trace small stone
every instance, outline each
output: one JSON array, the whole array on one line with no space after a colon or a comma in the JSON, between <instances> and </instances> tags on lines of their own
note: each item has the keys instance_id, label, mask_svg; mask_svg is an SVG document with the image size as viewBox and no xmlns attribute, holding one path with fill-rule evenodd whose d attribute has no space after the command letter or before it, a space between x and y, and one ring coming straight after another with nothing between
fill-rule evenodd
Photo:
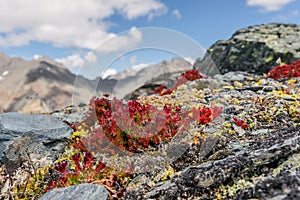
<instances>
[{"instance_id":1,"label":"small stone","mask_svg":"<svg viewBox=\"0 0 300 200\"><path fill-rule=\"evenodd\" d=\"M83 199L90 200L104 200L108 199L108 192L105 187L100 185L94 184L80 184L78 185L72 186L65 188L56 188L49 191L38 199L41 200L64 200L62 199L71 200L85 200Z\"/></svg>"},{"instance_id":2,"label":"small stone","mask_svg":"<svg viewBox=\"0 0 300 200\"><path fill-rule=\"evenodd\" d=\"M288 95L284 95L283 99L287 101L296 101L296 99Z\"/></svg>"},{"instance_id":3,"label":"small stone","mask_svg":"<svg viewBox=\"0 0 300 200\"><path fill-rule=\"evenodd\" d=\"M250 133L250 135L254 135L252 136L259 135L265 134L274 130L270 129L259 129L261 130L257 130Z\"/></svg>"},{"instance_id":4,"label":"small stone","mask_svg":"<svg viewBox=\"0 0 300 200\"><path fill-rule=\"evenodd\" d=\"M276 88L272 86L265 86L264 88L263 86L263 91L266 92L273 92L271 91L276 90Z\"/></svg>"},{"instance_id":5,"label":"small stone","mask_svg":"<svg viewBox=\"0 0 300 200\"><path fill-rule=\"evenodd\" d=\"M237 132L239 137L243 136L246 132L244 129L234 124L233 125L233 129Z\"/></svg>"}]
</instances>

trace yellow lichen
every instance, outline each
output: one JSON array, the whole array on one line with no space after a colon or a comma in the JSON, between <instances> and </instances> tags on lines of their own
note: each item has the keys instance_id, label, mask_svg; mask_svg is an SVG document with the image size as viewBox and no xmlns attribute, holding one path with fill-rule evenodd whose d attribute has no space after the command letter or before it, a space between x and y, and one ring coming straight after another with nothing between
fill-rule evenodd
<instances>
[{"instance_id":1,"label":"yellow lichen","mask_svg":"<svg viewBox=\"0 0 300 200\"><path fill-rule=\"evenodd\" d=\"M242 88L243 86L243 84L238 81L234 81L234 86L238 88Z\"/></svg>"},{"instance_id":2,"label":"yellow lichen","mask_svg":"<svg viewBox=\"0 0 300 200\"><path fill-rule=\"evenodd\" d=\"M220 188L220 193L224 196L221 196L225 198L228 197L234 197L239 190L244 190L242 189L250 188L254 186L252 182L249 180L239 179L241 180L235 180L233 184L231 185L221 185Z\"/></svg>"},{"instance_id":3,"label":"yellow lichen","mask_svg":"<svg viewBox=\"0 0 300 200\"><path fill-rule=\"evenodd\" d=\"M225 123L224 126L225 127L227 128L232 127L231 123Z\"/></svg>"}]
</instances>

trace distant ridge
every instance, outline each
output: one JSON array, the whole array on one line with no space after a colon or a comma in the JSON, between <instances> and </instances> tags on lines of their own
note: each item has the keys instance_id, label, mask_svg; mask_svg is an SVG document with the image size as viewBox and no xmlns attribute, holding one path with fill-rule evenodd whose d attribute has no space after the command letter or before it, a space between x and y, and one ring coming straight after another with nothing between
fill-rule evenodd
<instances>
[{"instance_id":1,"label":"distant ridge","mask_svg":"<svg viewBox=\"0 0 300 200\"><path fill-rule=\"evenodd\" d=\"M98 78L90 80L82 76L73 74L62 64L57 62L46 56L28 61L21 58L10 58L0 51L0 112L11 112L40 113L51 112L73 104L88 103L90 98L94 95L100 96L104 93L109 93L119 98L124 97L154 78L160 76L161 74L191 69L192 65L183 59L175 58L170 61L164 61L158 64L144 68L132 69L120 73L117 77L122 77L117 80L112 76L105 79Z\"/></svg>"}]
</instances>

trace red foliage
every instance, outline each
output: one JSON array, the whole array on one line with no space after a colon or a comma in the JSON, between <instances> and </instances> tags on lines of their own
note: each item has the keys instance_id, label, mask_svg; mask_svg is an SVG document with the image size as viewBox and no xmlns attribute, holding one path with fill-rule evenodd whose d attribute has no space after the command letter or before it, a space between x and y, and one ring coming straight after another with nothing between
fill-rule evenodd
<instances>
[{"instance_id":1,"label":"red foliage","mask_svg":"<svg viewBox=\"0 0 300 200\"><path fill-rule=\"evenodd\" d=\"M73 154L72 159L75 163L75 173L79 173L80 169L81 171L80 160L80 154L78 153L74 155Z\"/></svg>"},{"instance_id":2,"label":"red foliage","mask_svg":"<svg viewBox=\"0 0 300 200\"><path fill-rule=\"evenodd\" d=\"M172 93L174 91L170 89L164 89L167 87L163 85L161 86L160 86L152 93L155 94L159 94L161 96L167 95Z\"/></svg>"},{"instance_id":3,"label":"red foliage","mask_svg":"<svg viewBox=\"0 0 300 200\"><path fill-rule=\"evenodd\" d=\"M101 158L98 162L97 166L96 167L95 172L99 173L99 172L107 167L102 161L102 160Z\"/></svg>"},{"instance_id":4,"label":"red foliage","mask_svg":"<svg viewBox=\"0 0 300 200\"><path fill-rule=\"evenodd\" d=\"M182 74L182 78L183 76L186 80L190 81L192 81L202 78L204 78L204 76L203 76L200 74L199 74L198 70L190 70L186 71L186 72Z\"/></svg>"},{"instance_id":5,"label":"red foliage","mask_svg":"<svg viewBox=\"0 0 300 200\"><path fill-rule=\"evenodd\" d=\"M213 118L212 117L212 113L211 109L208 108L204 106L201 108L193 108L192 113L193 111L193 115L196 120L199 124L206 124L210 122Z\"/></svg>"},{"instance_id":6,"label":"red foliage","mask_svg":"<svg viewBox=\"0 0 300 200\"><path fill-rule=\"evenodd\" d=\"M67 172L68 163L69 162L66 161L62 162L55 166L55 169L60 172L64 175L68 173Z\"/></svg>"},{"instance_id":7,"label":"red foliage","mask_svg":"<svg viewBox=\"0 0 300 200\"><path fill-rule=\"evenodd\" d=\"M72 183L73 181L78 182L89 182L103 185L107 187L110 191L116 195L123 193L123 189L119 187L118 180L116 176L107 177L107 172L113 171L103 163L101 158L97 163L94 156L89 152L86 153L83 153L84 157L83 162L80 158L80 154L79 153L72 156L72 159L75 163L75 171L68 169L68 165L70 165L70 161L64 161L56 164L54 168L58 171L62 173L62 176L58 177L58 179L49 181L45 190L45 192L51 189L59 187L65 187L69 186L70 182ZM113 187L118 186L118 192ZM121 174L125 177L128 173ZM100 179L106 181L94 181ZM83 167L80 166L82 163ZM95 169L92 167L95 166Z\"/></svg>"},{"instance_id":8,"label":"red foliage","mask_svg":"<svg viewBox=\"0 0 300 200\"><path fill-rule=\"evenodd\" d=\"M199 74L198 70L189 70L185 72L181 74L181 75L178 79L177 77L177 82L173 88L172 89L172 90L176 90L178 86L182 85L183 84L184 84L189 81L193 81L201 78L203 78L205 77L200 74Z\"/></svg>"},{"instance_id":9,"label":"red foliage","mask_svg":"<svg viewBox=\"0 0 300 200\"><path fill-rule=\"evenodd\" d=\"M208 107L204 106L200 108L194 108L192 109L193 117L198 123L199 124L206 124L210 122L215 118L220 115L220 114L222 111L222 107L219 108L215 106L211 106L211 108L206 108Z\"/></svg>"},{"instance_id":10,"label":"red foliage","mask_svg":"<svg viewBox=\"0 0 300 200\"><path fill-rule=\"evenodd\" d=\"M94 158L90 152L87 152L85 155L83 165L84 163L84 169L89 170L91 170L93 166L95 158Z\"/></svg>"},{"instance_id":11,"label":"red foliage","mask_svg":"<svg viewBox=\"0 0 300 200\"><path fill-rule=\"evenodd\" d=\"M182 113L180 107L172 107L168 105L164 106L163 110L154 107L148 104L144 105L136 100L129 101L126 105L122 100L115 99L111 100L103 98L99 99L93 98L91 101L91 107L96 106L89 111L94 113L89 114L86 120L89 122L98 120L100 127L90 127L90 133L88 137L84 137L72 145L84 152L88 152L83 144L88 144L89 148L94 147L95 152L99 149L106 152L107 151L113 153L113 149L105 145L108 141L113 143L119 149L135 152L146 149L151 146L155 147L160 143L168 142L179 130L184 131L189 125L190 121L196 120L200 124L206 124L210 122L222 112L222 108L218 108L214 106L210 108L205 107L189 110ZM94 122L86 124L96 124ZM193 118L189 113L192 113Z\"/></svg>"},{"instance_id":12,"label":"red foliage","mask_svg":"<svg viewBox=\"0 0 300 200\"><path fill-rule=\"evenodd\" d=\"M163 85L159 86L159 87L155 89L153 93L156 94L160 94L158 95L164 96L162 94L164 90L164 89L168 88L164 85Z\"/></svg>"},{"instance_id":13,"label":"red foliage","mask_svg":"<svg viewBox=\"0 0 300 200\"><path fill-rule=\"evenodd\" d=\"M235 124L238 126L239 126L244 129L248 128L248 124L243 121L245 120L240 120L236 117L233 118Z\"/></svg>"},{"instance_id":14,"label":"red foliage","mask_svg":"<svg viewBox=\"0 0 300 200\"><path fill-rule=\"evenodd\" d=\"M166 89L166 86L164 85L161 86L156 89L153 93L155 94L159 94L161 96L167 95L172 93L175 90L181 85L184 84L189 81L193 81L205 77L200 74L199 74L198 70L189 70L185 72L181 74L182 75L178 78L177 79L175 86L171 89Z\"/></svg>"},{"instance_id":15,"label":"red foliage","mask_svg":"<svg viewBox=\"0 0 300 200\"><path fill-rule=\"evenodd\" d=\"M223 109L222 107L219 108L215 106L211 106L212 117L215 118L220 115Z\"/></svg>"},{"instance_id":16,"label":"red foliage","mask_svg":"<svg viewBox=\"0 0 300 200\"><path fill-rule=\"evenodd\" d=\"M272 78L276 80L283 78L300 77L300 60L298 60L289 65L276 66L275 68L269 71L267 78Z\"/></svg>"},{"instance_id":17,"label":"red foliage","mask_svg":"<svg viewBox=\"0 0 300 200\"><path fill-rule=\"evenodd\" d=\"M161 96L167 95L172 93L174 91L172 89L168 89L164 91L161 93Z\"/></svg>"}]
</instances>

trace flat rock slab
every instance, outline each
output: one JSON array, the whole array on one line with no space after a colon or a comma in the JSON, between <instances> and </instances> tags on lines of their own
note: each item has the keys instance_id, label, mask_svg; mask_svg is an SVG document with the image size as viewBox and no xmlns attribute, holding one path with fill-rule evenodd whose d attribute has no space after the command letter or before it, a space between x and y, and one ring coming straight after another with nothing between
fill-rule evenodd
<instances>
[{"instance_id":1,"label":"flat rock slab","mask_svg":"<svg viewBox=\"0 0 300 200\"><path fill-rule=\"evenodd\" d=\"M57 158L60 153L62 153L68 142L68 141L74 131L56 118L48 115L36 115L16 113L5 113L0 115L0 164L5 164L7 169L8 173L12 173L26 161L32 161L35 165L35 167L43 167L50 163Z\"/></svg>"},{"instance_id":2,"label":"flat rock slab","mask_svg":"<svg viewBox=\"0 0 300 200\"><path fill-rule=\"evenodd\" d=\"M75 200L85 200L83 199L90 200L102 200L108 199L108 193L105 187L100 185L92 184L80 184L78 185L72 186L65 188L56 188L49 191L41 197L40 196L39 200L50 200L48 199L55 200L60 200L64 199L66 200L70 199Z\"/></svg>"}]
</instances>

